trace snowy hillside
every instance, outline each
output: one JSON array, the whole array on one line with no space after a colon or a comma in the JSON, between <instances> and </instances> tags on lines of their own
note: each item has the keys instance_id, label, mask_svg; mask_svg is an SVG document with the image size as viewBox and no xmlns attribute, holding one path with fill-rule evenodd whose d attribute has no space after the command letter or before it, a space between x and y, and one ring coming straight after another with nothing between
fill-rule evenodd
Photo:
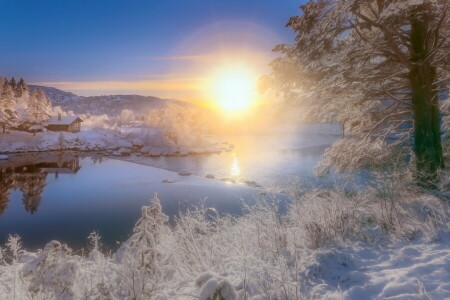
<instances>
[{"instance_id":1,"label":"snowy hillside","mask_svg":"<svg viewBox=\"0 0 450 300\"><path fill-rule=\"evenodd\" d=\"M121 111L125 109L134 111L135 113L144 114L149 112L154 109L159 109L164 108L169 105L177 105L181 107L192 108L199 108L198 106L193 104L176 100L164 99L151 96L129 95L115 95L93 96L79 96L72 93L49 87L33 85L28 85L31 91L38 88L42 88L47 96L51 101L54 106L60 106L65 111L72 111L77 114L84 114L88 113L92 115L98 115L105 114L109 116L117 116Z\"/></svg>"},{"instance_id":2,"label":"snowy hillside","mask_svg":"<svg viewBox=\"0 0 450 300\"><path fill-rule=\"evenodd\" d=\"M67 106L71 105L83 97L81 96L76 95L70 92L66 92L55 88L33 85L28 85L30 92L39 88L43 89L47 97L52 101L52 105L55 106Z\"/></svg>"}]
</instances>

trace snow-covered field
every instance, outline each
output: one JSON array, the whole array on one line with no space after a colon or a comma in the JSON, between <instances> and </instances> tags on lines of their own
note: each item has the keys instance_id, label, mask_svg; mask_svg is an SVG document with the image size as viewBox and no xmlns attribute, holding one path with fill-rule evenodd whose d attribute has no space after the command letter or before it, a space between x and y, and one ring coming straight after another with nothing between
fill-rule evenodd
<instances>
[{"instance_id":1,"label":"snow-covered field","mask_svg":"<svg viewBox=\"0 0 450 300\"><path fill-rule=\"evenodd\" d=\"M0 253L0 299L399 299L450 299L450 244L448 204L433 196L402 191L391 199L368 193L349 196L336 191L327 193L312 193L293 203L286 216L279 216L273 206L263 202L249 208L244 217L218 217L209 210L201 208L186 213L177 219L175 226L169 226L155 194L149 205L142 208L142 217L137 222L129 240L113 255L101 253L101 238L94 234L89 237L90 247L83 255L74 252L58 242L52 241L39 253L29 253L21 250L18 237L11 237Z\"/></svg>"}]
</instances>

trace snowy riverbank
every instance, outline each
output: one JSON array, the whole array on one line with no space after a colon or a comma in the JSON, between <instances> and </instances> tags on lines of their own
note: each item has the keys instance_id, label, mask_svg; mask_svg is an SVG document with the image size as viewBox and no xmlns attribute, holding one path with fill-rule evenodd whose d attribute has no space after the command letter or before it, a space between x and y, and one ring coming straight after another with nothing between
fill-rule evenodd
<instances>
[{"instance_id":1,"label":"snowy riverbank","mask_svg":"<svg viewBox=\"0 0 450 300\"><path fill-rule=\"evenodd\" d=\"M83 131L76 133L42 132L35 135L26 132L16 131L0 134L0 153L14 153L48 151L71 150L86 151L107 151L111 154L119 156L125 156L131 153L138 153L144 155L154 156L167 155L186 155L194 153L216 153L228 150L230 146L225 143L213 143L203 136L197 134L185 139L178 139L177 142L167 137L160 131L156 129L143 129L133 132L123 132L119 130L110 130L90 127L86 127Z\"/></svg>"}]
</instances>

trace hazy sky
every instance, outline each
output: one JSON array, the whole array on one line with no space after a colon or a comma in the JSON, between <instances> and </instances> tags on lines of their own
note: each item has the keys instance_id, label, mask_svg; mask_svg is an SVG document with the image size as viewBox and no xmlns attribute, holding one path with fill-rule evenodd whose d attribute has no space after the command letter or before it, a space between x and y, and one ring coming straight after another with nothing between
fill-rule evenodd
<instances>
[{"instance_id":1,"label":"hazy sky","mask_svg":"<svg viewBox=\"0 0 450 300\"><path fill-rule=\"evenodd\" d=\"M292 41L294 35L289 28L284 27L290 17L298 13L303 0L146 0L37 0L31 1L3 0L0 12L0 75L7 76L24 77L27 81L53 86L85 95L119 93L133 93L192 100L202 97L199 86L204 85L209 75L231 65L248 67L255 73L269 73L267 65L273 57L271 50L274 45Z\"/></svg>"}]
</instances>

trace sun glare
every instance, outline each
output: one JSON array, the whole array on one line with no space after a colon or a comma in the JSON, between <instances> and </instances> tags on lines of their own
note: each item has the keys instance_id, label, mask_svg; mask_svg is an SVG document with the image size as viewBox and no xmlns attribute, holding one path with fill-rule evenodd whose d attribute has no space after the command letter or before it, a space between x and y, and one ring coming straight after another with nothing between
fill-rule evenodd
<instances>
[{"instance_id":1,"label":"sun glare","mask_svg":"<svg viewBox=\"0 0 450 300\"><path fill-rule=\"evenodd\" d=\"M255 100L256 82L255 80L248 71L241 69L234 69L221 72L215 77L212 83L212 89L214 100L224 109L232 111L245 109L251 106Z\"/></svg>"}]
</instances>

